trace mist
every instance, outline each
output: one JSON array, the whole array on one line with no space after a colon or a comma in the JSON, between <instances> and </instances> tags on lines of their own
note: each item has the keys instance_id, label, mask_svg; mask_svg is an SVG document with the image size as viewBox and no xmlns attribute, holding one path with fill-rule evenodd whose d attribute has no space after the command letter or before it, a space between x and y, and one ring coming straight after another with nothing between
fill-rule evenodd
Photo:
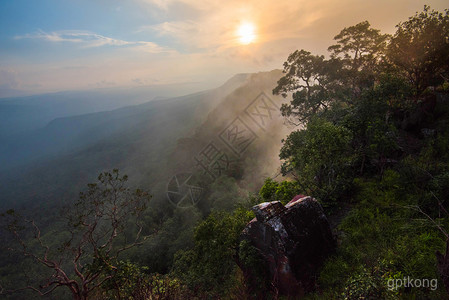
<instances>
[{"instance_id":1,"label":"mist","mask_svg":"<svg viewBox=\"0 0 449 300\"><path fill-rule=\"evenodd\" d=\"M285 125L278 108L283 98L271 95L271 89L282 74L279 70L265 73L236 75L218 88L179 97L161 97L145 102L144 91L124 91L114 94L105 91L93 93L68 93L54 94L49 97L41 96L4 100L0 105L17 105L16 114L10 115L12 121L7 125L22 124L16 133L5 130L0 149L1 166L0 185L3 192L0 201L2 208L33 206L44 208L71 201L88 181L94 180L98 172L119 168L124 174L128 174L134 185L149 188L154 195L155 202L167 202L167 185L172 177L180 173L194 173L205 177L204 186L209 186L220 176L233 177L242 189L255 192L266 177L275 176L280 163L276 158L283 138L287 135L289 129ZM197 162L200 152L212 144L228 158L227 166L216 174L208 173ZM226 143L225 129L235 125L247 127L250 140L243 150ZM254 106L262 94L270 109L260 112L267 117L258 116ZM48 114L42 115L49 107L53 108ZM102 107L106 111L94 112ZM82 110L89 110L88 114L82 114ZM28 113L36 118L27 118ZM112 109L116 106L126 106L121 108ZM72 110L75 105L79 110ZM257 115L250 115L250 110Z\"/></svg>"}]
</instances>

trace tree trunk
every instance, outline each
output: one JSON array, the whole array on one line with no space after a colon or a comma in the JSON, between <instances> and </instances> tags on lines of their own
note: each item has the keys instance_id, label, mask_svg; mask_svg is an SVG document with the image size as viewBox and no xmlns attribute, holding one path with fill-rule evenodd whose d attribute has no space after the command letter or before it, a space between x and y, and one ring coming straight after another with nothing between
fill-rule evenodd
<instances>
[{"instance_id":1,"label":"tree trunk","mask_svg":"<svg viewBox=\"0 0 449 300\"><path fill-rule=\"evenodd\" d=\"M88 300L88 295L85 293L75 293L77 294L73 294L73 299L76 300Z\"/></svg>"}]
</instances>

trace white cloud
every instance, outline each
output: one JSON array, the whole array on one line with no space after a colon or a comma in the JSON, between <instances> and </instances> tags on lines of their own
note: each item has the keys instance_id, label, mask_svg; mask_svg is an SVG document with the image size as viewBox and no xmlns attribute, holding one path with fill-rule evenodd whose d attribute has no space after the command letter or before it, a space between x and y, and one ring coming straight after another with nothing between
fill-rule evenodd
<instances>
[{"instance_id":1,"label":"white cloud","mask_svg":"<svg viewBox=\"0 0 449 300\"><path fill-rule=\"evenodd\" d=\"M133 44L132 50L133 49L140 52L155 54L160 53L168 53L166 54L172 53L176 53L176 51L172 49L160 46L157 43L140 41L133 43Z\"/></svg>"},{"instance_id":2,"label":"white cloud","mask_svg":"<svg viewBox=\"0 0 449 300\"><path fill-rule=\"evenodd\" d=\"M45 41L54 42L65 42L82 43L83 39L78 37L81 32L60 31L58 32L50 32L48 33L41 30L38 30L36 33L23 35L21 36L15 36L15 39L40 39Z\"/></svg>"},{"instance_id":3,"label":"white cloud","mask_svg":"<svg viewBox=\"0 0 449 300\"><path fill-rule=\"evenodd\" d=\"M81 48L92 48L106 46L114 46L118 47L125 46L131 47L144 52L153 53L173 52L172 50L165 47L160 46L155 43L146 41L127 41L113 38L87 31L66 30L62 31L46 32L39 30L38 32L21 36L16 36L15 39L38 39L50 42L66 42L79 44Z\"/></svg>"}]
</instances>

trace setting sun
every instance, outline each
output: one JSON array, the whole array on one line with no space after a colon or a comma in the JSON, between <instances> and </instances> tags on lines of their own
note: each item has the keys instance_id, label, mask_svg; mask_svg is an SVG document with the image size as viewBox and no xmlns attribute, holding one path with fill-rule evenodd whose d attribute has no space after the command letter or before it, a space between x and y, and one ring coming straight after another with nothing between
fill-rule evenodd
<instances>
[{"instance_id":1,"label":"setting sun","mask_svg":"<svg viewBox=\"0 0 449 300\"><path fill-rule=\"evenodd\" d=\"M255 29L254 25L251 23L242 23L238 29L237 34L239 38L240 43L246 45L252 43L255 39L256 38Z\"/></svg>"}]
</instances>

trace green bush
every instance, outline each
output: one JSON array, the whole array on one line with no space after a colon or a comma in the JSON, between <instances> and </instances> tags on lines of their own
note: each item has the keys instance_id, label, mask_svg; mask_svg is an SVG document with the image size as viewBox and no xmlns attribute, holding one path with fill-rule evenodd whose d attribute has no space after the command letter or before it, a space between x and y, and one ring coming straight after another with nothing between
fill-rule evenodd
<instances>
[{"instance_id":1,"label":"green bush","mask_svg":"<svg viewBox=\"0 0 449 300\"><path fill-rule=\"evenodd\" d=\"M254 219L254 214L242 207L235 210L232 214L218 211L213 212L195 228L194 240L195 244L194 248L189 250L181 250L175 255L173 271L174 276L178 277L184 281L190 289L209 296L214 297L228 293L237 283L236 275L237 267L235 260L238 253L239 237L241 232L249 220Z\"/></svg>"},{"instance_id":2,"label":"green bush","mask_svg":"<svg viewBox=\"0 0 449 300\"><path fill-rule=\"evenodd\" d=\"M287 181L283 181L279 183L268 177L259 192L260 197L265 201L280 201L284 205L291 201L295 196L301 192L297 182Z\"/></svg>"},{"instance_id":3,"label":"green bush","mask_svg":"<svg viewBox=\"0 0 449 300\"><path fill-rule=\"evenodd\" d=\"M299 186L306 188L305 193L316 197L324 201L336 201L350 189L352 180L351 173L352 154L350 147L350 143L352 135L348 129L342 126L332 124L331 122L317 118L312 118L305 129L292 132L285 141L280 153L280 158L285 161L282 168L285 175L290 169L296 174Z\"/></svg>"}]
</instances>

